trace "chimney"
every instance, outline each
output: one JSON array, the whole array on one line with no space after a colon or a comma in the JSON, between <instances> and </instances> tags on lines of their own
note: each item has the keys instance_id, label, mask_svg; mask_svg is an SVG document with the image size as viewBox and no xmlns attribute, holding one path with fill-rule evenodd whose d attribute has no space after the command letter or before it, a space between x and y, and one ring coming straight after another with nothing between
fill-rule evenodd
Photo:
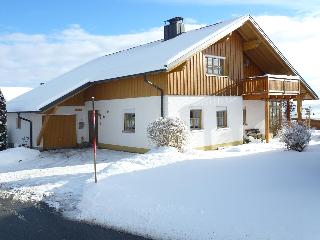
<instances>
[{"instance_id":1,"label":"chimney","mask_svg":"<svg viewBox=\"0 0 320 240\"><path fill-rule=\"evenodd\" d=\"M183 18L181 17L175 17L165 21L164 32L164 41L171 39L185 32L184 24L183 22Z\"/></svg>"}]
</instances>

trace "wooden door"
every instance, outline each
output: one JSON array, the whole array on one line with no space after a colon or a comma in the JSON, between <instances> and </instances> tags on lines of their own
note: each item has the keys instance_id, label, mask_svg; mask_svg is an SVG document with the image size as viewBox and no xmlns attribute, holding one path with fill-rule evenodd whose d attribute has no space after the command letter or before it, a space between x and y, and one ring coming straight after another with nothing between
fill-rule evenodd
<instances>
[{"instance_id":1,"label":"wooden door","mask_svg":"<svg viewBox=\"0 0 320 240\"><path fill-rule=\"evenodd\" d=\"M48 121L47 126L43 135L43 149L47 150L49 149L68 148L72 148L77 146L76 125L76 115L51 115L47 116L43 116L43 121L45 117L49 118Z\"/></svg>"},{"instance_id":2,"label":"wooden door","mask_svg":"<svg viewBox=\"0 0 320 240\"><path fill-rule=\"evenodd\" d=\"M89 112L88 110L88 115L89 131L89 141L92 145L93 141L94 132L93 127L93 121L92 110L90 110ZM95 113L95 129L96 141L98 144L98 123L99 111L96 110Z\"/></svg>"}]
</instances>

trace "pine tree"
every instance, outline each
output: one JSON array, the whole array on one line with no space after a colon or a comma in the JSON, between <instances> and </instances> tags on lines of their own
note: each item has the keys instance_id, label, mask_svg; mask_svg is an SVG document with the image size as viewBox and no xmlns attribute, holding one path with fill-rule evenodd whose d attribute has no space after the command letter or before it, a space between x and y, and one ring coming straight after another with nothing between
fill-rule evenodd
<instances>
[{"instance_id":1,"label":"pine tree","mask_svg":"<svg viewBox=\"0 0 320 240\"><path fill-rule=\"evenodd\" d=\"M5 150L7 147L7 117L6 102L2 93L0 89L0 151L3 150Z\"/></svg>"}]
</instances>

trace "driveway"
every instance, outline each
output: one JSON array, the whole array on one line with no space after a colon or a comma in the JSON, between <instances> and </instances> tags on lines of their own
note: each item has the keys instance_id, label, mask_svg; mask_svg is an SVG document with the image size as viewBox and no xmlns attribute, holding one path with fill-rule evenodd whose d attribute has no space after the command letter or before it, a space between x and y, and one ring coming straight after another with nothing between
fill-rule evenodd
<instances>
[{"instance_id":1,"label":"driveway","mask_svg":"<svg viewBox=\"0 0 320 240\"><path fill-rule=\"evenodd\" d=\"M62 217L61 213L57 212L42 202L36 203L21 203L8 198L0 198L0 239L13 240L35 240L39 239L52 240L83 240L81 239L100 240L104 239L113 240L144 240L145 238L101 227L101 226L89 224L84 222L79 222L66 219Z\"/></svg>"}]
</instances>

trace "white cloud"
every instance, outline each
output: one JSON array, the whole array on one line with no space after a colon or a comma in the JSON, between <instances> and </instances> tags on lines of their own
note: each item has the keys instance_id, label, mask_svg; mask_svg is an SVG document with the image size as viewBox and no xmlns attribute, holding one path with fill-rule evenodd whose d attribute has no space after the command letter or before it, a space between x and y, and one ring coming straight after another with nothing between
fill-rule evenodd
<instances>
[{"instance_id":1,"label":"white cloud","mask_svg":"<svg viewBox=\"0 0 320 240\"><path fill-rule=\"evenodd\" d=\"M103 36L91 34L78 25L73 25L59 32L55 32L48 35L40 34L31 35L22 33L0 34L0 86L27 86L34 87L40 83L51 79L91 59L101 56L105 54L136 45L162 38L162 27L155 28L142 32L132 34ZM314 14L312 15L302 15L293 17L283 16L257 16L255 19L293 65L298 71L316 91L320 94L320 76L318 64L318 57L320 54L320 48L317 47L320 40L320 32L317 30L320 25L320 15ZM188 30L202 26L193 19L189 19L186 29Z\"/></svg>"},{"instance_id":2,"label":"white cloud","mask_svg":"<svg viewBox=\"0 0 320 240\"><path fill-rule=\"evenodd\" d=\"M320 25L320 15L306 15L304 16L289 17L287 16L259 16L255 18L258 23L275 44L289 61L319 95L320 97L320 82L319 61L320 49L318 45L320 41L320 33L318 29Z\"/></svg>"},{"instance_id":3,"label":"white cloud","mask_svg":"<svg viewBox=\"0 0 320 240\"><path fill-rule=\"evenodd\" d=\"M74 25L60 32L56 32L52 34L46 35L41 34L31 35L20 33L4 34L0 35L0 55L2 56L0 62L1 66L0 71L0 85L5 86L33 86L37 85L41 82L46 81L96 57L101 56L110 52L118 50L157 39L161 33L161 29L155 29L142 33L114 36L104 36L94 35L87 32L79 26Z\"/></svg>"},{"instance_id":4,"label":"white cloud","mask_svg":"<svg viewBox=\"0 0 320 240\"><path fill-rule=\"evenodd\" d=\"M31 35L22 33L0 34L0 66L0 86L28 86L32 87L36 86L41 82L45 82L94 58L116 51L162 38L163 32L161 27L151 29L147 31L131 34L103 36L91 34L86 31L78 25L73 25L61 31L53 33L48 35L40 34ZM197 24L187 24L185 29L189 30L202 26Z\"/></svg>"}]
</instances>

